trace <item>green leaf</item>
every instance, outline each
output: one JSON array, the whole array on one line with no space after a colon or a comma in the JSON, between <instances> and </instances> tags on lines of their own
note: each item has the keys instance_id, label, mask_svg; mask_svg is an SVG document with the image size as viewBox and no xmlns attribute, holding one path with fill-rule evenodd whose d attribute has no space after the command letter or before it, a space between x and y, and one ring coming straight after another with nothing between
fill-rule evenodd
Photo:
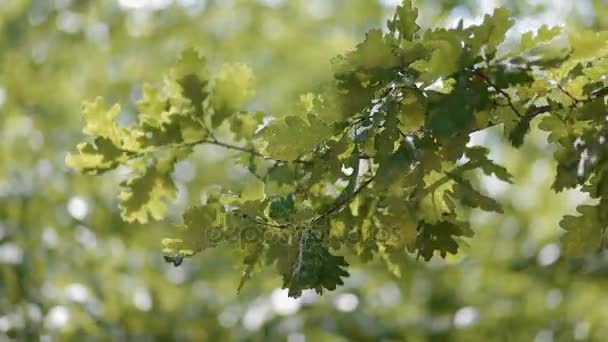
<instances>
[{"instance_id":1,"label":"green leaf","mask_svg":"<svg viewBox=\"0 0 608 342\"><path fill-rule=\"evenodd\" d=\"M404 132L414 132L424 126L426 115L427 105L427 101L425 97L418 94L415 92L411 91L409 92L405 92L398 115L399 123L399 128Z\"/></svg>"},{"instance_id":2,"label":"green leaf","mask_svg":"<svg viewBox=\"0 0 608 342\"><path fill-rule=\"evenodd\" d=\"M547 140L551 143L556 143L564 137L568 135L568 131L564 121L560 118L553 114L544 117L538 126L540 129L550 133Z\"/></svg>"},{"instance_id":3,"label":"green leaf","mask_svg":"<svg viewBox=\"0 0 608 342\"><path fill-rule=\"evenodd\" d=\"M534 116L523 116L517 123L513 129L509 132L508 137L510 141L514 147L519 147L524 144L524 139L530 130L530 124Z\"/></svg>"},{"instance_id":4,"label":"green leaf","mask_svg":"<svg viewBox=\"0 0 608 342\"><path fill-rule=\"evenodd\" d=\"M399 121L396 115L389 115L386 119L385 128L381 131L376 133L374 141L374 145L375 151L374 156L376 160L379 164L383 164L386 160L392 156L395 150L400 138L399 125Z\"/></svg>"},{"instance_id":5,"label":"green leaf","mask_svg":"<svg viewBox=\"0 0 608 342\"><path fill-rule=\"evenodd\" d=\"M532 31L527 32L522 35L519 52L522 52L531 48L541 43L548 42L559 35L561 32L561 27L557 26L550 28L546 25L542 25L536 32L536 34Z\"/></svg>"},{"instance_id":6,"label":"green leaf","mask_svg":"<svg viewBox=\"0 0 608 342\"><path fill-rule=\"evenodd\" d=\"M352 70L359 70L357 69L368 70L378 68L390 68L397 65L398 60L393 51L393 49L385 40L381 30L377 29L373 29L366 33L366 37L364 41L356 46L355 50L347 54L344 58L344 62L341 66L341 71Z\"/></svg>"},{"instance_id":7,"label":"green leaf","mask_svg":"<svg viewBox=\"0 0 608 342\"><path fill-rule=\"evenodd\" d=\"M99 174L114 169L123 161L125 156L124 152L118 148L109 140L106 138L100 137L95 140L94 144L86 143L77 144L78 154L68 154L65 159L66 165L81 172L89 174Z\"/></svg>"},{"instance_id":8,"label":"green leaf","mask_svg":"<svg viewBox=\"0 0 608 342\"><path fill-rule=\"evenodd\" d=\"M598 61L592 64L592 66L583 70L584 74L592 81L598 81L603 80L603 77L608 74L608 58L603 58Z\"/></svg>"},{"instance_id":9,"label":"green leaf","mask_svg":"<svg viewBox=\"0 0 608 342\"><path fill-rule=\"evenodd\" d=\"M264 191L265 189L265 183L260 180L256 178L252 178L244 187L242 191L240 196L242 200L247 201L252 201L263 200L266 196Z\"/></svg>"},{"instance_id":10,"label":"green leaf","mask_svg":"<svg viewBox=\"0 0 608 342\"><path fill-rule=\"evenodd\" d=\"M115 120L120 112L120 106L116 104L110 108L107 108L102 97L98 97L93 101L84 102L82 113L85 121L85 125L83 129L84 133L91 136L98 136L106 139L112 142L116 146L121 148L123 137L127 134L125 129L119 127Z\"/></svg>"},{"instance_id":11,"label":"green leaf","mask_svg":"<svg viewBox=\"0 0 608 342\"><path fill-rule=\"evenodd\" d=\"M233 238L235 234L230 235L225 230L226 214L223 205L215 202L204 205L194 206L187 209L183 215L183 224L177 226L176 237L163 239L163 251L166 256L166 260L175 264L174 259L179 257L184 258L189 257L208 248L214 247L218 244L228 239ZM176 260L181 263L179 259Z\"/></svg>"},{"instance_id":12,"label":"green leaf","mask_svg":"<svg viewBox=\"0 0 608 342\"><path fill-rule=\"evenodd\" d=\"M295 212L295 208L294 195L291 193L286 196L287 197L282 197L272 201L270 207L269 216L273 219L278 220L276 219L286 220Z\"/></svg>"},{"instance_id":13,"label":"green leaf","mask_svg":"<svg viewBox=\"0 0 608 342\"><path fill-rule=\"evenodd\" d=\"M176 254L168 254L163 256L165 262L170 263L171 263L176 267L180 266L182 263L184 258L182 255Z\"/></svg>"},{"instance_id":14,"label":"green leaf","mask_svg":"<svg viewBox=\"0 0 608 342\"><path fill-rule=\"evenodd\" d=\"M512 68L507 66L500 65L494 70L492 70L492 77L495 83L499 88L504 89L508 88L512 86L530 84L534 82L534 78L529 74L529 71L516 68Z\"/></svg>"},{"instance_id":15,"label":"green leaf","mask_svg":"<svg viewBox=\"0 0 608 342\"><path fill-rule=\"evenodd\" d=\"M386 215L380 217L383 226L390 231L395 231L398 238L397 245L392 247L397 250L405 248L412 253L416 251L416 244L418 233L418 222L416 214L416 210L412 208L412 202L403 201L401 196L392 196L387 199Z\"/></svg>"},{"instance_id":16,"label":"green leaf","mask_svg":"<svg viewBox=\"0 0 608 342\"><path fill-rule=\"evenodd\" d=\"M296 298L301 295L303 290L310 289L314 289L317 293L322 294L324 289L335 290L338 285L343 285L342 277L348 277L349 273L345 269L348 265L342 256L333 255L312 232L305 230L298 234L298 238L294 244L290 247L289 254L285 256L288 260L283 275L284 282L283 287L289 289L288 296Z\"/></svg>"},{"instance_id":17,"label":"green leaf","mask_svg":"<svg viewBox=\"0 0 608 342\"><path fill-rule=\"evenodd\" d=\"M505 182L512 183L512 176L506 168L495 163L487 157L489 150L482 146L473 146L467 148L465 152L466 157L470 159L472 165L474 165L482 170L486 175L490 176L492 175Z\"/></svg>"},{"instance_id":18,"label":"green leaf","mask_svg":"<svg viewBox=\"0 0 608 342\"><path fill-rule=\"evenodd\" d=\"M608 31L603 31L597 32L586 30L569 31L569 42L572 50L568 59L560 68L561 75L566 75L575 67L580 63L592 61L604 57L608 54Z\"/></svg>"},{"instance_id":19,"label":"green leaf","mask_svg":"<svg viewBox=\"0 0 608 342\"><path fill-rule=\"evenodd\" d=\"M263 253L264 249L262 245L259 244L254 246L247 256L244 259L244 263L246 267L243 273L237 289L237 293L240 293L242 289L246 282L250 279L253 272L256 266L261 260Z\"/></svg>"},{"instance_id":20,"label":"green leaf","mask_svg":"<svg viewBox=\"0 0 608 342\"><path fill-rule=\"evenodd\" d=\"M223 228L222 217L225 211L223 206L217 203L210 203L210 204L191 207L183 214L184 225L187 231L188 244L190 248L197 250L203 250L210 247L214 247L218 243L222 241L220 232Z\"/></svg>"},{"instance_id":21,"label":"green leaf","mask_svg":"<svg viewBox=\"0 0 608 342\"><path fill-rule=\"evenodd\" d=\"M191 75L197 76L196 77L201 80L204 80L208 78L208 74L206 68L206 60L201 54L198 49L191 47L182 51L178 59L171 72L171 74L176 80L180 80Z\"/></svg>"},{"instance_id":22,"label":"green leaf","mask_svg":"<svg viewBox=\"0 0 608 342\"><path fill-rule=\"evenodd\" d=\"M426 47L431 50L430 58L417 60L410 65L411 68L419 72L418 80L428 86L439 78L447 79L456 73L460 68L460 60L462 53L462 47L458 36L448 31L443 31L446 33L442 40L433 40L429 37L425 44Z\"/></svg>"},{"instance_id":23,"label":"green leaf","mask_svg":"<svg viewBox=\"0 0 608 342\"><path fill-rule=\"evenodd\" d=\"M598 251L602 243L603 237L607 224L604 220L600 219L600 212L606 209L599 206L584 205L577 207L577 211L581 214L577 216L569 215L564 217L560 223L560 227L567 231L562 240L562 248L565 255L572 256L580 255L592 252Z\"/></svg>"},{"instance_id":24,"label":"green leaf","mask_svg":"<svg viewBox=\"0 0 608 342\"><path fill-rule=\"evenodd\" d=\"M180 123L180 115L170 115L167 123L160 124L159 127L150 126L146 123L142 123L142 133L138 139L138 141L143 148L158 146L163 146L182 143L184 140L182 134L182 126Z\"/></svg>"},{"instance_id":25,"label":"green leaf","mask_svg":"<svg viewBox=\"0 0 608 342\"><path fill-rule=\"evenodd\" d=\"M470 128L475 122L475 113L485 108L489 105L489 94L486 85L479 81L475 82L470 82L465 75L460 76L453 92L447 95L433 92L429 94L428 114L426 125L437 137L449 137L457 133Z\"/></svg>"},{"instance_id":26,"label":"green leaf","mask_svg":"<svg viewBox=\"0 0 608 342\"><path fill-rule=\"evenodd\" d=\"M420 28L416 23L416 19L418 18L418 9L414 7L411 0L404 0L401 6L397 6L397 7L394 19L391 21L389 20L387 24L388 28L393 32L397 31L400 35L400 37L406 40L412 40Z\"/></svg>"},{"instance_id":27,"label":"green leaf","mask_svg":"<svg viewBox=\"0 0 608 342\"><path fill-rule=\"evenodd\" d=\"M202 119L204 112L203 103L209 95L206 89L205 89L207 82L206 80L201 80L196 74L190 74L185 76L178 80L179 85L181 86L184 98L188 99L193 107L193 111L194 117Z\"/></svg>"},{"instance_id":28,"label":"green leaf","mask_svg":"<svg viewBox=\"0 0 608 342\"><path fill-rule=\"evenodd\" d=\"M237 139L241 139L252 140L258 128L262 123L265 115L263 112L257 112L253 113L247 112L241 112L233 115L230 121L230 126L232 131L237 137Z\"/></svg>"},{"instance_id":29,"label":"green leaf","mask_svg":"<svg viewBox=\"0 0 608 342\"><path fill-rule=\"evenodd\" d=\"M408 175L407 171L411 166L414 161L414 156L406 144L401 144L398 150L393 153L385 160L380 163L376 174L375 185L376 189L383 190L389 188L403 188L402 182Z\"/></svg>"},{"instance_id":30,"label":"green leaf","mask_svg":"<svg viewBox=\"0 0 608 342\"><path fill-rule=\"evenodd\" d=\"M440 255L444 258L446 257L447 253L454 254L458 253L459 244L458 246L457 238L464 235L464 229L458 224L448 221L440 221L440 222L432 224L422 222L419 226L419 233L416 242L416 248L418 252L418 255L422 256L426 261L430 260L433 256L434 252L438 251Z\"/></svg>"},{"instance_id":31,"label":"green leaf","mask_svg":"<svg viewBox=\"0 0 608 342\"><path fill-rule=\"evenodd\" d=\"M493 59L496 52L497 47L504 41L506 32L513 26L514 21L510 16L508 9L504 8L496 8L492 15L486 14L482 25L470 27L467 31L469 38L467 42L471 47L472 52L476 55L480 51L482 46L486 47L483 52L488 60Z\"/></svg>"},{"instance_id":32,"label":"green leaf","mask_svg":"<svg viewBox=\"0 0 608 342\"><path fill-rule=\"evenodd\" d=\"M266 149L270 156L276 159L283 160L295 160L301 155L313 149L320 143L332 135L332 131L330 127L326 125L313 115L308 115L308 122L297 116L289 116L282 120L276 120L269 124L262 133L262 137L266 140L267 144Z\"/></svg>"},{"instance_id":33,"label":"green leaf","mask_svg":"<svg viewBox=\"0 0 608 342\"><path fill-rule=\"evenodd\" d=\"M574 149L566 148L559 149L554 155L558 162L555 179L552 185L552 189L556 191L561 191L567 188L573 188L579 185L578 167L580 158L580 153ZM568 141L572 144L575 142L571 139Z\"/></svg>"},{"instance_id":34,"label":"green leaf","mask_svg":"<svg viewBox=\"0 0 608 342\"><path fill-rule=\"evenodd\" d=\"M452 192L448 194L453 198L459 200L464 205L473 208L478 208L485 211L492 211L500 213L503 213L501 205L494 199L484 195L475 190L469 181L454 175L452 176L457 182L453 185Z\"/></svg>"},{"instance_id":35,"label":"green leaf","mask_svg":"<svg viewBox=\"0 0 608 342\"><path fill-rule=\"evenodd\" d=\"M150 218L155 220L159 220L165 217L167 210L166 200L174 199L177 193L176 187L170 175L173 171L174 164L177 156L171 155L160 159L141 160L137 164L136 169L136 174L121 183L122 190L119 195L121 211L121 216L128 222L137 222L143 224L148 223ZM150 165L142 164L149 161Z\"/></svg>"},{"instance_id":36,"label":"green leaf","mask_svg":"<svg viewBox=\"0 0 608 342\"><path fill-rule=\"evenodd\" d=\"M227 118L235 113L248 103L253 95L253 88L254 78L252 70L247 66L243 64L224 64L214 79L214 85L211 103L215 111L212 120L214 128L218 126Z\"/></svg>"},{"instance_id":37,"label":"green leaf","mask_svg":"<svg viewBox=\"0 0 608 342\"><path fill-rule=\"evenodd\" d=\"M147 83L143 85L142 94L142 98L137 103L137 107L140 112L139 117L138 115L140 125L152 127L159 129L165 124L169 123L168 101L157 88Z\"/></svg>"}]
</instances>

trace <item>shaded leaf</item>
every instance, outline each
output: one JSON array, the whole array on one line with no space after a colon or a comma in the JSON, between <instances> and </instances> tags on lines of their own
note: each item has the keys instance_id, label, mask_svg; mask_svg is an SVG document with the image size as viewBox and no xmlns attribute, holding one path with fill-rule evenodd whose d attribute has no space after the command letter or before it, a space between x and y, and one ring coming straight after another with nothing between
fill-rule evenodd
<instances>
[{"instance_id":1,"label":"shaded leaf","mask_svg":"<svg viewBox=\"0 0 608 342\"><path fill-rule=\"evenodd\" d=\"M577 216L569 215L564 217L560 223L560 227L567 231L562 240L562 247L565 254L572 256L598 251L602 244L603 234L608 223L600 219L600 211L605 210L599 206L583 205L577 208L577 212L581 214Z\"/></svg>"},{"instance_id":2,"label":"shaded leaf","mask_svg":"<svg viewBox=\"0 0 608 342\"><path fill-rule=\"evenodd\" d=\"M121 215L127 222L136 222L144 224L148 222L150 218L155 220L159 220L165 217L167 210L166 200L174 199L177 193L176 187L170 175L173 171L174 164L176 160L176 156L169 156L155 161L148 165L143 165L143 173L138 173L121 183L122 190L119 195L121 211Z\"/></svg>"},{"instance_id":3,"label":"shaded leaf","mask_svg":"<svg viewBox=\"0 0 608 342\"><path fill-rule=\"evenodd\" d=\"M310 289L314 289L317 293L322 294L324 289L335 290L337 286L343 284L342 277L348 277L349 273L345 269L348 265L342 256L333 255L312 232L305 230L300 233L296 243L290 248L288 258L287 268L283 274L284 283L282 288L287 288L289 296L296 298L300 296L303 290Z\"/></svg>"},{"instance_id":4,"label":"shaded leaf","mask_svg":"<svg viewBox=\"0 0 608 342\"><path fill-rule=\"evenodd\" d=\"M428 261L432 258L435 251L438 251L441 256L445 258L447 253L456 254L459 246L456 238L463 235L463 231L459 225L448 221L442 221L434 224L422 223L419 226L419 232L416 241L416 247L418 254Z\"/></svg>"}]
</instances>

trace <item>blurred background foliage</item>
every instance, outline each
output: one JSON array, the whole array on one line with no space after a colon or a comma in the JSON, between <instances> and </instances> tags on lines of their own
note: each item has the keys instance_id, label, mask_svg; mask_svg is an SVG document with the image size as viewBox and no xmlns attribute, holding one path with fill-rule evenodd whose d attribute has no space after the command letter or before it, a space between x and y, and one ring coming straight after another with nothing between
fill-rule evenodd
<instances>
[{"instance_id":1,"label":"blurred background foliage","mask_svg":"<svg viewBox=\"0 0 608 342\"><path fill-rule=\"evenodd\" d=\"M79 111L82 100L98 96L123 105L122 123L133 122L134 102L140 98L142 82L159 82L182 48L195 45L203 50L215 70L224 62L242 62L251 66L256 76L255 107L278 115L289 114L301 93L316 90L331 78L330 58L353 47L369 28L382 26L398 2L391 0L259 0L0 0L0 339L31 340L243 340L326 341L347 340L469 341L502 340L508 341L603 340L608 334L608 301L602 291L607 283L608 257L596 254L576 261L560 258L558 221L587 198L577 191L555 194L550 189L554 170L552 147L539 131L528 137L522 149L515 151L492 130L475 134L473 142L491 147L493 158L514 173L516 186L507 187L481 175L478 181L506 206L505 215L470 212L476 236L468 241L470 247L459 256L425 263L403 255L362 265L352 256L352 275L341 289L321 296L310 293L295 301L279 288L281 280L269 272L258 272L239 296L236 291L242 268L226 250L210 250L177 268L163 262L159 240L170 234L170 223L126 224L120 220L115 196L122 173L118 171L96 178L75 174L64 166L64 156L79 138L82 125ZM453 25L461 18L471 24L498 6L507 6L519 19L513 33L547 24L567 25L570 31L582 28L608 29L608 2L601 0L530 1L419 0L421 26ZM179 181L179 199L172 204L173 220L207 185L239 182L223 149L201 148L188 161L179 163L174 176Z\"/></svg>"}]
</instances>

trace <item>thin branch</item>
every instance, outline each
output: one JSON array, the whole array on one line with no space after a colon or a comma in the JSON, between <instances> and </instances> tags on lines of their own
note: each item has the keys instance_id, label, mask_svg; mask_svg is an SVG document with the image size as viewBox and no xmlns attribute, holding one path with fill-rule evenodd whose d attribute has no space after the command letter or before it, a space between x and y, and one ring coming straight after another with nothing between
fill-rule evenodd
<instances>
[{"instance_id":1,"label":"thin branch","mask_svg":"<svg viewBox=\"0 0 608 342\"><path fill-rule=\"evenodd\" d=\"M480 70L475 68L474 73L474 74L482 79L489 85L506 98L510 108L515 112L518 117L522 117L522 115L517 109L514 104L510 95L505 91L497 85L486 75Z\"/></svg>"},{"instance_id":2,"label":"thin branch","mask_svg":"<svg viewBox=\"0 0 608 342\"><path fill-rule=\"evenodd\" d=\"M219 146L231 150L239 151L245 153L247 153L265 160L273 161L283 163L288 163L290 162L302 164L311 164L311 162L306 160L298 159L291 161L275 159L269 156L267 156L253 149L248 148L219 141L214 138L207 138L185 143L161 146L161 148L181 148L192 147L205 144ZM159 148L154 149L150 149L142 152L131 154L130 156L132 159L141 157L146 154L151 152L155 152L159 150Z\"/></svg>"},{"instance_id":3,"label":"thin branch","mask_svg":"<svg viewBox=\"0 0 608 342\"><path fill-rule=\"evenodd\" d=\"M437 180L433 183L427 187L421 190L419 194L419 199L425 198L424 197L429 194L433 194L439 187L450 181L454 179L452 175L456 173L474 169L478 166L476 164L469 161L448 171L444 172L445 176Z\"/></svg>"},{"instance_id":4,"label":"thin branch","mask_svg":"<svg viewBox=\"0 0 608 342\"><path fill-rule=\"evenodd\" d=\"M201 117L203 118L199 118L198 120L203 127L207 132L212 141L218 141L214 135L212 130L211 129L207 124L205 121L205 117Z\"/></svg>"},{"instance_id":5,"label":"thin branch","mask_svg":"<svg viewBox=\"0 0 608 342\"><path fill-rule=\"evenodd\" d=\"M287 228L291 226L290 224L278 224L264 221L258 218L244 213L237 210L234 213L250 221L255 224L267 227L281 229Z\"/></svg>"},{"instance_id":6,"label":"thin branch","mask_svg":"<svg viewBox=\"0 0 608 342\"><path fill-rule=\"evenodd\" d=\"M246 153L265 159L270 160L275 160L255 150L243 147L222 142L215 140L203 139L205 140L201 140L187 144L192 146L202 144L207 144L214 145Z\"/></svg>"},{"instance_id":7,"label":"thin branch","mask_svg":"<svg viewBox=\"0 0 608 342\"><path fill-rule=\"evenodd\" d=\"M591 95L593 96L592 100L593 99L601 97L608 96L608 87L603 88L599 89L598 89L592 92Z\"/></svg>"},{"instance_id":8,"label":"thin branch","mask_svg":"<svg viewBox=\"0 0 608 342\"><path fill-rule=\"evenodd\" d=\"M407 134L406 134L399 128L397 128L398 131L402 138L406 138L408 137Z\"/></svg>"},{"instance_id":9,"label":"thin branch","mask_svg":"<svg viewBox=\"0 0 608 342\"><path fill-rule=\"evenodd\" d=\"M325 212L311 221L316 222L322 220L326 218L342 208L353 200L375 179L375 175L369 179L364 182L350 195L337 202Z\"/></svg>"},{"instance_id":10,"label":"thin branch","mask_svg":"<svg viewBox=\"0 0 608 342\"><path fill-rule=\"evenodd\" d=\"M584 101L585 100L579 99L578 99L575 97L564 88L557 82L555 82L557 88L570 98L573 102L574 105L580 102Z\"/></svg>"}]
</instances>

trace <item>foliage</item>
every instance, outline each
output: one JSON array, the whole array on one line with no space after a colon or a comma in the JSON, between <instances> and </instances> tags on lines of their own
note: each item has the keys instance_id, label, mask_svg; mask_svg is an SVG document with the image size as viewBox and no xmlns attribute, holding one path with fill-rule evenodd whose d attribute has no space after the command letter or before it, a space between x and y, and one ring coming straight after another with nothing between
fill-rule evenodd
<instances>
[{"instance_id":1,"label":"foliage","mask_svg":"<svg viewBox=\"0 0 608 342\"><path fill-rule=\"evenodd\" d=\"M83 172L97 174L125 165L131 172L120 195L123 219L142 223L166 217L166 202L177 194L171 176L176 162L189 157L196 145L213 145L240 152L233 159L251 174L238 188L213 189L204 201L187 210L178 236L164 241L165 251L173 264L211 247L228 244L243 251L246 266L244 281L258 265L276 265L291 296L298 296L306 289L335 289L348 274L344 258L329 251L349 250L364 259L408 251L429 261L437 251L442 257L457 253L464 237L472 236L465 208L474 208L503 213L500 203L476 189L466 177L477 169L509 182L511 175L488 157L488 149L469 146L470 135L499 125L515 148L522 145L534 119L541 119L539 128L550 132L549 140L556 143L557 174L553 187L556 191L582 186L600 203L579 208L580 215L563 219L565 253L575 255L603 248L606 224L604 150L606 123L607 32L560 32L560 28L541 28L537 34L525 33L519 45L509 48L501 45L514 22L506 9L498 8L478 25L420 30L417 20L418 10L405 0L388 23L388 31L371 30L354 50L333 59L334 82L319 93L304 97L300 111L280 118L247 109L245 105L251 95L252 73L242 65L224 65L216 76L209 76L203 58L197 50L186 49L160 86L145 85L137 122L122 128L115 121L119 107L106 108L99 99L84 106L85 130L93 142L78 144L78 153L67 156L67 164Z\"/></svg>"}]
</instances>

